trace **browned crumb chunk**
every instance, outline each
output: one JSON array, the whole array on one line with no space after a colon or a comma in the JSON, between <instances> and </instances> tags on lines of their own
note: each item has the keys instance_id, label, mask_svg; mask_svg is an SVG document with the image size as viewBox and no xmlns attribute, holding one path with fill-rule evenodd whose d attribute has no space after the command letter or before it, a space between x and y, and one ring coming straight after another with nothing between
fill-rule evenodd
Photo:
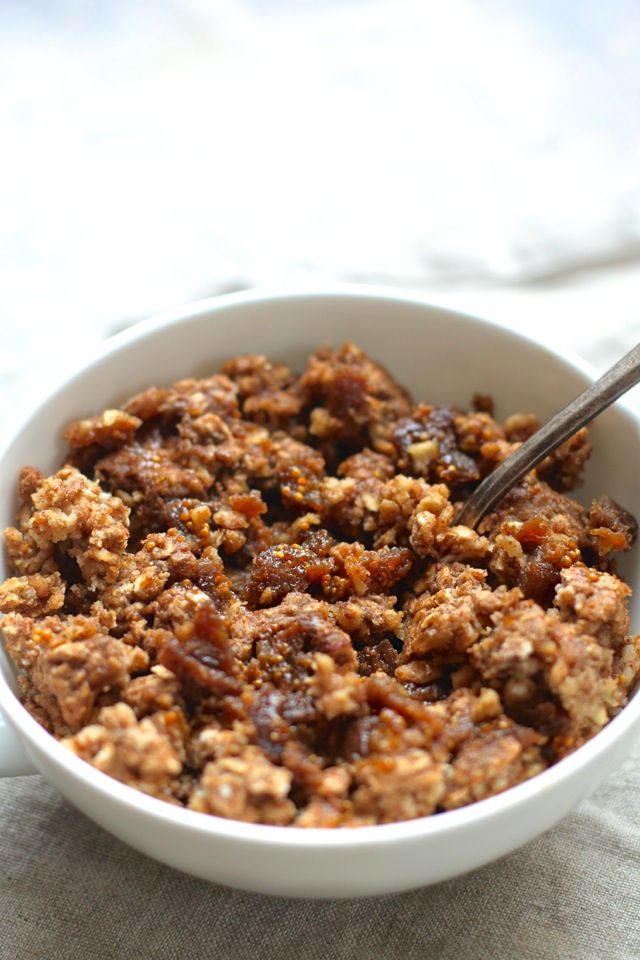
<instances>
[{"instance_id":1,"label":"browned crumb chunk","mask_svg":"<svg viewBox=\"0 0 640 960\"><path fill-rule=\"evenodd\" d=\"M443 799L445 788L442 765L434 761L428 751L415 748L408 750L402 754L376 758L376 761L360 761L354 765L354 789L352 799L355 815L371 823L383 823L407 820L433 813Z\"/></svg>"},{"instance_id":2,"label":"browned crumb chunk","mask_svg":"<svg viewBox=\"0 0 640 960\"><path fill-rule=\"evenodd\" d=\"M250 745L237 755L223 757L206 765L200 778L199 784L190 798L189 805L192 809L219 816L251 822L279 825L286 825L292 822L296 812L296 806L289 797L292 776L288 770L271 762L257 746Z\"/></svg>"},{"instance_id":3,"label":"browned crumb chunk","mask_svg":"<svg viewBox=\"0 0 640 960\"><path fill-rule=\"evenodd\" d=\"M52 477L26 466L18 479L19 507L15 525L4 532L12 573L0 588L3 633L26 707L45 728L94 768L140 791L205 814L253 823L310 828L356 827L429 816L481 800L534 776L588 740L622 708L640 672L640 638L629 634L629 589L615 573L615 555L632 547L638 525L622 506L604 495L587 510L567 495L578 483L592 447L583 429L520 483L475 531L455 523L457 507L470 491L540 425L529 411L496 422L491 397L477 394L468 410L414 402L387 371L354 344L317 350L300 374L258 353L228 359L218 374L145 390L125 403L68 425L68 459Z\"/></svg>"},{"instance_id":4,"label":"browned crumb chunk","mask_svg":"<svg viewBox=\"0 0 640 960\"><path fill-rule=\"evenodd\" d=\"M110 449L124 445L132 440L142 421L138 418L118 409L109 409L95 417L75 422L69 425L64 432L64 438L68 443L71 450L79 449L93 445Z\"/></svg>"},{"instance_id":5,"label":"browned crumb chunk","mask_svg":"<svg viewBox=\"0 0 640 960\"><path fill-rule=\"evenodd\" d=\"M56 571L48 575L37 573L25 576L8 578L0 587L0 608L7 613L14 612L35 616L43 616L61 609L64 605L65 593L65 587L59 572Z\"/></svg>"},{"instance_id":6,"label":"browned crumb chunk","mask_svg":"<svg viewBox=\"0 0 640 960\"><path fill-rule=\"evenodd\" d=\"M621 552L629 549L636 542L638 531L638 524L636 519L610 497L604 496L599 501L594 501L589 512L590 529L589 530L590 541L597 555L607 557L612 551Z\"/></svg>"},{"instance_id":7,"label":"browned crumb chunk","mask_svg":"<svg viewBox=\"0 0 640 960\"><path fill-rule=\"evenodd\" d=\"M71 751L101 771L128 785L154 796L171 801L173 797L171 786L181 774L182 764L168 736L149 717L138 721L132 709L123 702L100 710L97 722L84 727L80 732L62 741Z\"/></svg>"},{"instance_id":8,"label":"browned crumb chunk","mask_svg":"<svg viewBox=\"0 0 640 960\"><path fill-rule=\"evenodd\" d=\"M87 590L94 592L116 580L127 544L129 510L119 498L110 494L75 468L66 466L53 476L42 480L29 494L29 502L21 510L19 516L20 529L9 528L6 539L11 560L17 572L22 575L61 573L68 582L80 577Z\"/></svg>"}]
</instances>

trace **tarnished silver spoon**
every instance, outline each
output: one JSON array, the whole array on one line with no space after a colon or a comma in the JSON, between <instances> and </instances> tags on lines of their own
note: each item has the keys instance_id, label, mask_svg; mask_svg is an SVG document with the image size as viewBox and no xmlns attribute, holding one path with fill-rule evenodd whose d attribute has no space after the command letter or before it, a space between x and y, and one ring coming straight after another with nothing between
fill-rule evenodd
<instances>
[{"instance_id":1,"label":"tarnished silver spoon","mask_svg":"<svg viewBox=\"0 0 640 960\"><path fill-rule=\"evenodd\" d=\"M455 523L473 527L535 466L620 397L640 381L640 343L619 360L595 382L587 388L526 441L488 476L478 486L460 509L455 519Z\"/></svg>"}]
</instances>

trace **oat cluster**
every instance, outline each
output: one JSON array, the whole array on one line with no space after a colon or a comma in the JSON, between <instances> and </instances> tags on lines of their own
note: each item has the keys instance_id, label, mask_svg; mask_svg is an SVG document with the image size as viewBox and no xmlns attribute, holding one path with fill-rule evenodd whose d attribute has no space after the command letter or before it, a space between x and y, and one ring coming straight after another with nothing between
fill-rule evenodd
<instances>
[{"instance_id":1,"label":"oat cluster","mask_svg":"<svg viewBox=\"0 0 640 960\"><path fill-rule=\"evenodd\" d=\"M475 396L469 411L414 402L383 368L350 343L316 351L300 375L260 355L238 356L209 378L150 388L122 406L68 426L68 460L53 477L27 466L19 478L21 511L5 537L14 575L0 587L3 634L29 711L74 753L105 773L147 794L209 814L251 822L302 827L353 827L416 818L469 804L533 776L589 739L620 710L640 669L640 637L628 636L628 587L616 576L614 556L630 547L637 533L634 519L607 496L585 510L566 493L577 485L591 448L585 429L525 479L475 531L455 523L456 505L539 425L531 414L518 414L499 424L488 396Z\"/></svg>"}]
</instances>

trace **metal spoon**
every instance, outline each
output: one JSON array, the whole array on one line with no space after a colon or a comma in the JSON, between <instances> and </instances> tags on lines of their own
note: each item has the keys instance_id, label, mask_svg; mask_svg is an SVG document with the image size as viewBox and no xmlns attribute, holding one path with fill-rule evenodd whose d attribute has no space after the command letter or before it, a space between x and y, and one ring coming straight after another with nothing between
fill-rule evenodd
<instances>
[{"instance_id":1,"label":"metal spoon","mask_svg":"<svg viewBox=\"0 0 640 960\"><path fill-rule=\"evenodd\" d=\"M619 360L595 382L555 415L538 431L527 440L486 478L479 485L460 509L455 519L455 523L473 527L535 466L620 397L640 381L640 343Z\"/></svg>"}]
</instances>

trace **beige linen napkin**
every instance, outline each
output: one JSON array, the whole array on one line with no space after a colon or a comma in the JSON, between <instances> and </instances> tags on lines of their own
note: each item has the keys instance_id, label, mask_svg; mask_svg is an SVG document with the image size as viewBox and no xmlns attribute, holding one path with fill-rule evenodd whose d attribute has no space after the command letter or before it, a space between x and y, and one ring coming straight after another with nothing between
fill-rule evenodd
<instances>
[{"instance_id":1,"label":"beige linen napkin","mask_svg":"<svg viewBox=\"0 0 640 960\"><path fill-rule=\"evenodd\" d=\"M256 896L208 884L160 865L125 846L79 814L38 776L0 783L0 960L289 960L606 960L638 960L640 953L640 836L637 799L640 792L640 748L615 776L550 832L505 858L472 873L436 886L389 897L360 900L315 902Z\"/></svg>"}]
</instances>

